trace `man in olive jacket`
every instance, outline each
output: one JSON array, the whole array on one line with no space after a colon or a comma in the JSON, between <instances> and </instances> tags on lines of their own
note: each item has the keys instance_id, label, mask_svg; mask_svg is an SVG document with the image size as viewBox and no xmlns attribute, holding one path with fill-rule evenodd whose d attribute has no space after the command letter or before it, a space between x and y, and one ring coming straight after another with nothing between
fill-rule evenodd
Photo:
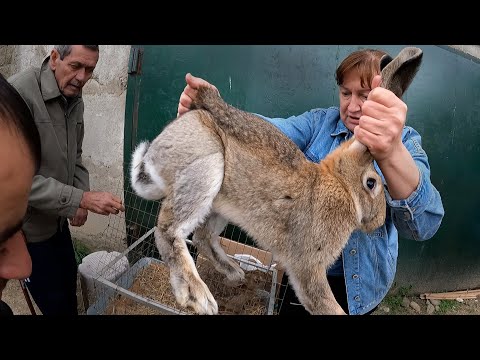
<instances>
[{"instance_id":1,"label":"man in olive jacket","mask_svg":"<svg viewBox=\"0 0 480 360\"><path fill-rule=\"evenodd\" d=\"M99 57L99 45L56 45L42 63L40 68L32 68L12 76L9 81L19 92L30 109L41 138L41 165L33 180L27 212L22 229L27 239L27 245L32 261L32 273L27 284L29 291L43 315L77 315L76 283L77 279L77 267L67 218L72 226L82 226L87 220L88 210L104 215L115 214L124 210L121 199L108 192L89 191L89 173L82 163L82 145L84 134L84 104L81 91L86 82L91 78Z\"/></svg>"}]
</instances>

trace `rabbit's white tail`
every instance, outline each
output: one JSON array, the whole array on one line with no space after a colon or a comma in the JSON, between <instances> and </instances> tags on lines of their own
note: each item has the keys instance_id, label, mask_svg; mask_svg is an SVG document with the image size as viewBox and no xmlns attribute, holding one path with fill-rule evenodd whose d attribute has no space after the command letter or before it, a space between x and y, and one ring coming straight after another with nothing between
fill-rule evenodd
<instances>
[{"instance_id":1,"label":"rabbit's white tail","mask_svg":"<svg viewBox=\"0 0 480 360\"><path fill-rule=\"evenodd\" d=\"M145 199L150 200L158 200L164 197L163 187L163 181L157 176L152 176L152 165L144 161L145 154L146 154L150 145L149 141L144 141L139 144L134 151L132 158L130 173L131 181L131 185L136 194Z\"/></svg>"}]
</instances>

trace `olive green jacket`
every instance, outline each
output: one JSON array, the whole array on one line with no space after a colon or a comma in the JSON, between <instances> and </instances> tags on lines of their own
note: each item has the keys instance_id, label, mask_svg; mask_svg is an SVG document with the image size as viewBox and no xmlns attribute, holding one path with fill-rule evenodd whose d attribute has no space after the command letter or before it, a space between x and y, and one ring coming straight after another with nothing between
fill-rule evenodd
<instances>
[{"instance_id":1,"label":"olive green jacket","mask_svg":"<svg viewBox=\"0 0 480 360\"><path fill-rule=\"evenodd\" d=\"M78 208L84 191L89 191L89 173L82 163L82 145L84 134L84 105L81 94L68 103L66 98L61 94L52 70L50 69L48 56L43 62L40 68L32 68L14 75L7 80L17 89L29 107L40 134L42 148L41 165L33 180L32 189L29 198L29 204L25 218L23 228L28 242L38 242L50 238L63 224L66 219L74 216Z\"/></svg>"}]
</instances>

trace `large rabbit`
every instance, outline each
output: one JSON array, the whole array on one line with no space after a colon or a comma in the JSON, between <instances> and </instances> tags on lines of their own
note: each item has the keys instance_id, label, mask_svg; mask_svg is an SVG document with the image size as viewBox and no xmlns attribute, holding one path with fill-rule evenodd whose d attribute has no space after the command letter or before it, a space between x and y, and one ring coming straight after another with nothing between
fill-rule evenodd
<instances>
[{"instance_id":1,"label":"large rabbit","mask_svg":"<svg viewBox=\"0 0 480 360\"><path fill-rule=\"evenodd\" d=\"M244 273L238 264L227 256L219 242L219 235L228 222L235 224L248 233L262 249L271 251L274 257L285 269L298 298L311 314L345 314L334 298L326 278L326 270L339 255L354 230L370 232L385 223L386 205L381 178L374 169L372 156L362 144L352 138L343 144L318 164L308 161L296 145L270 123L252 114L237 109L225 103L215 89L200 88L193 110L172 121L151 144L143 141L134 152L131 167L131 184L138 195L149 200L163 199L155 234L156 244L163 260L170 268L170 280L176 300L181 306L189 306L199 314L218 314L217 303L198 273L186 245L185 238L194 231L193 243L231 283L244 281ZM387 56L382 59L383 86L401 96L412 80L421 62L422 52L416 48L404 48L395 59Z\"/></svg>"}]
</instances>

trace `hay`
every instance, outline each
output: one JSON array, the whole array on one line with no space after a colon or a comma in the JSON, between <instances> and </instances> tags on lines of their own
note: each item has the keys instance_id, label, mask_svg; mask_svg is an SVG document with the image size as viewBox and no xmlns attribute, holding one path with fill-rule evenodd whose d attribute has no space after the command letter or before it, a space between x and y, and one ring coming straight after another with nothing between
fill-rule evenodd
<instances>
[{"instance_id":1,"label":"hay","mask_svg":"<svg viewBox=\"0 0 480 360\"><path fill-rule=\"evenodd\" d=\"M268 304L272 282L272 273L265 273L257 270L245 272L245 284L235 287L225 284L225 277L216 271L208 260L200 256L197 260L197 268L201 278L209 288L219 307L219 315L262 315L267 314ZM138 273L129 290L138 295L158 302L167 307L180 313L194 314L193 310L181 307L176 303L169 280L169 268L161 263L151 263ZM116 299L109 304L105 312L108 315L160 315L165 313L160 310L142 304L123 295L118 295Z\"/></svg>"},{"instance_id":2,"label":"hay","mask_svg":"<svg viewBox=\"0 0 480 360\"><path fill-rule=\"evenodd\" d=\"M197 268L200 276L208 287L216 300L219 307L219 314L226 315L262 315L267 314L267 310L272 281L272 274L262 272L258 270L245 272L245 283L239 286L233 287L225 283L225 277L213 268L211 262L199 256L197 260Z\"/></svg>"},{"instance_id":3,"label":"hay","mask_svg":"<svg viewBox=\"0 0 480 360\"><path fill-rule=\"evenodd\" d=\"M182 309L176 302L169 283L169 268L160 263L151 263L139 271L131 286L128 290L144 298L156 301L173 310L188 312L188 310ZM118 295L116 299L110 303L105 312L108 315L161 315L166 314L159 309L144 305L123 295Z\"/></svg>"}]
</instances>

